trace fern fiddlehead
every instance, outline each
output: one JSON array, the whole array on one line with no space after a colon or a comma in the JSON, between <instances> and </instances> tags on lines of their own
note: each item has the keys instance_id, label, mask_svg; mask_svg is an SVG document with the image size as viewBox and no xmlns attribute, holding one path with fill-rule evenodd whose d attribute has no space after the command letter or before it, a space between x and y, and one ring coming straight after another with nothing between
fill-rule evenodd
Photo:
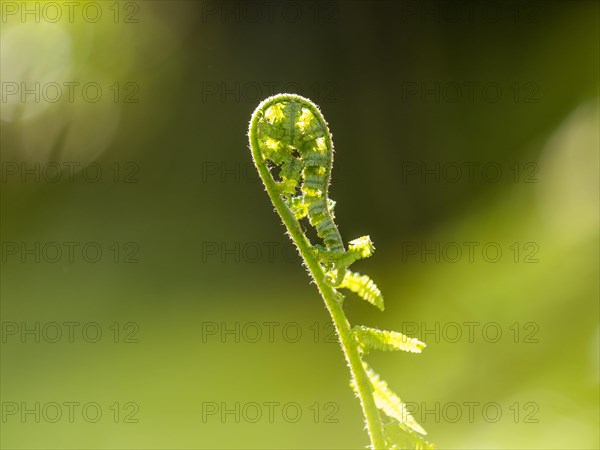
<instances>
[{"instance_id":1,"label":"fern fiddlehead","mask_svg":"<svg viewBox=\"0 0 600 450\"><path fill-rule=\"evenodd\" d=\"M360 400L372 449L433 448L423 437L426 433L410 414L402 402L367 364L362 358L370 350L401 350L419 354L426 344L397 332L380 330L362 326L351 327L343 310L344 295L339 290L348 289L380 309L384 309L383 297L374 282L368 276L347 270L354 262L372 255L374 247L369 237L365 236L349 242L346 249L334 219L335 202L330 199L328 193L333 162L333 143L327 123L318 108L310 100L294 94L279 94L262 101L252 115L248 133L253 160L270 198L300 253L330 313L351 373L351 385ZM321 243L311 243L299 222L305 217L314 228Z\"/></svg>"}]
</instances>

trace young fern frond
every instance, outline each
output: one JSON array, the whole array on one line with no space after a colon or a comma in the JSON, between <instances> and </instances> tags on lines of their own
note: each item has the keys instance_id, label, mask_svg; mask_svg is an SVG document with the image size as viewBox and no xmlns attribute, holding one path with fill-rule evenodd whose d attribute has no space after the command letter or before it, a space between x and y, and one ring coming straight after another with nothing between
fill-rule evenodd
<instances>
[{"instance_id":1,"label":"young fern frond","mask_svg":"<svg viewBox=\"0 0 600 450\"><path fill-rule=\"evenodd\" d=\"M421 436L407 429L394 419L393 419L384 426L384 432L385 438L390 450L396 450L410 448L417 450L428 450L435 449L434 445L430 443Z\"/></svg>"},{"instance_id":2,"label":"young fern frond","mask_svg":"<svg viewBox=\"0 0 600 450\"><path fill-rule=\"evenodd\" d=\"M356 326L351 330L362 351L363 355L367 355L368 351L374 349L386 351L393 351L398 350L415 353L420 353L426 345L415 338L411 338L401 333L392 331L387 331L361 326Z\"/></svg>"},{"instance_id":3,"label":"young fern frond","mask_svg":"<svg viewBox=\"0 0 600 450\"><path fill-rule=\"evenodd\" d=\"M427 433L411 416L402 402L361 358L371 349L390 350L401 350L418 353L426 346L422 343L398 333L365 327L351 328L343 309L344 296L339 289L352 291L381 310L385 309L381 292L369 277L347 270L354 262L372 255L375 249L369 237L365 236L349 242L346 248L334 220L335 203L328 195L333 159L333 144L328 126L318 107L309 100L294 94L278 94L261 102L252 115L248 133L253 160L267 192L289 235L297 247L312 278L317 286L330 314L351 373L351 384L360 401L372 449L399 448L434 448L420 436ZM320 241L311 243L299 221L305 217L314 228ZM380 416L379 409L385 413L387 421Z\"/></svg>"},{"instance_id":4,"label":"young fern frond","mask_svg":"<svg viewBox=\"0 0 600 450\"><path fill-rule=\"evenodd\" d=\"M384 307L383 298L379 289L368 276L349 271L346 271L340 287L345 288L355 293L365 300L383 311Z\"/></svg>"},{"instance_id":5,"label":"young fern frond","mask_svg":"<svg viewBox=\"0 0 600 450\"><path fill-rule=\"evenodd\" d=\"M389 417L397 420L401 426L406 427L422 435L427 435L426 431L420 426L408 411L406 406L394 392L390 390L386 382L381 379L365 362L362 362L373 389L373 396L377 407L383 411Z\"/></svg>"}]
</instances>

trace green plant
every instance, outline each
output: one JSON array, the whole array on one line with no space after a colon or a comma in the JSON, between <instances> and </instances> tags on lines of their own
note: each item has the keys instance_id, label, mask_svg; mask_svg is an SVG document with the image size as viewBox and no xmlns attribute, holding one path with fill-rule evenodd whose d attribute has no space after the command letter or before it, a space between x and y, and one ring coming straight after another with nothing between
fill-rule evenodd
<instances>
[{"instance_id":1,"label":"green plant","mask_svg":"<svg viewBox=\"0 0 600 450\"><path fill-rule=\"evenodd\" d=\"M334 202L328 196L333 159L333 144L327 124L319 109L310 100L294 94L280 94L263 100L253 113L249 128L249 141L254 162L271 200L299 251L309 272L316 284L330 314L351 373L351 385L360 400L372 449L396 448L434 448L423 437L426 433L410 414L405 406L362 358L370 350L401 350L419 354L426 344L397 332L380 330L363 326L351 327L343 309L344 296L338 289L348 289L380 309L384 309L383 298L380 291L369 277L347 270L355 261L372 255L374 247L368 235L351 241L346 249L334 220ZM312 244L304 232L300 221L306 218L315 230L322 243ZM378 411L383 410L385 421Z\"/></svg>"}]
</instances>

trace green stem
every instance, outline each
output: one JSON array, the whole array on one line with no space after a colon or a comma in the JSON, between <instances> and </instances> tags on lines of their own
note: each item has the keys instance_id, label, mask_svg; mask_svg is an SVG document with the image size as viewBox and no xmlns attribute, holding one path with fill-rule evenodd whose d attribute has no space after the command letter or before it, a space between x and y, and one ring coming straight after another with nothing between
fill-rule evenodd
<instances>
[{"instance_id":1,"label":"green stem","mask_svg":"<svg viewBox=\"0 0 600 450\"><path fill-rule=\"evenodd\" d=\"M308 242L298 222L281 197L274 183L265 182L266 189L271 200L299 251L316 283L322 297L329 312L340 341L341 346L357 389L372 448L377 450L386 448L381 419L373 398L370 382L363 366L357 345L352 335L351 328L333 287L327 283L325 275ZM251 127L250 137L251 149L255 164L263 180L270 180L272 177L260 153L256 135L252 131L256 127Z\"/></svg>"}]
</instances>

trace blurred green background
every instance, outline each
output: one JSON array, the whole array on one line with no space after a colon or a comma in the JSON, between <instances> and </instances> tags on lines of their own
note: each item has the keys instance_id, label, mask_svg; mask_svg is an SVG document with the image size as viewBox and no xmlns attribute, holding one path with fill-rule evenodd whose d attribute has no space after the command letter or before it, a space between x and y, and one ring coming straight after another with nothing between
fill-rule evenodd
<instances>
[{"instance_id":1,"label":"blurred green background","mask_svg":"<svg viewBox=\"0 0 600 450\"><path fill-rule=\"evenodd\" d=\"M246 134L251 113L262 98L286 90L308 96L320 105L333 133L336 150L331 197L337 201L337 222L346 241L369 233L377 248L374 257L356 266L376 280L386 299L385 314L349 295L345 308L352 323L403 331L428 342L424 354L371 354L368 361L402 398L439 448L598 448L599 353L598 300L598 153L599 5L593 1L549 2L282 1L264 2L18 2L2 1L1 43L2 251L1 292L2 339L1 352L2 448L45 449L364 448L368 442L358 403L348 385L349 375L338 344L331 337L327 314L253 170Z\"/></svg>"}]
</instances>

